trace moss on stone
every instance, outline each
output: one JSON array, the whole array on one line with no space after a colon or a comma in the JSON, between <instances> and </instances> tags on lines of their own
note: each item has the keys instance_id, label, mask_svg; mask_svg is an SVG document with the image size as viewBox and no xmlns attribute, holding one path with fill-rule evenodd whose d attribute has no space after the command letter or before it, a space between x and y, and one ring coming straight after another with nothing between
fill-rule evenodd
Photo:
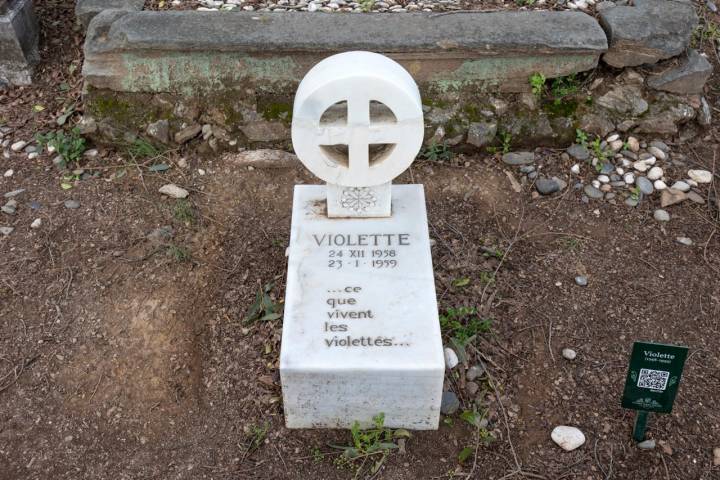
<instances>
[{"instance_id":1,"label":"moss on stone","mask_svg":"<svg viewBox=\"0 0 720 480\"><path fill-rule=\"evenodd\" d=\"M542 106L543 111L551 118L564 117L573 117L577 111L578 107L578 101L574 99L557 99L552 101L544 102Z\"/></svg>"},{"instance_id":2,"label":"moss on stone","mask_svg":"<svg viewBox=\"0 0 720 480\"><path fill-rule=\"evenodd\" d=\"M288 123L292 120L292 105L284 102L272 102L265 105L261 112L264 119L270 121L282 121Z\"/></svg>"}]
</instances>

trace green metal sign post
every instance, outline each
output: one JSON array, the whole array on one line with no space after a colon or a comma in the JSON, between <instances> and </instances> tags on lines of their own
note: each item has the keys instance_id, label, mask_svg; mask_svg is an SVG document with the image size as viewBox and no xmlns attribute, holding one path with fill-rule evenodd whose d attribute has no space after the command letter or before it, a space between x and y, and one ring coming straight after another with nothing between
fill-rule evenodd
<instances>
[{"instance_id":1,"label":"green metal sign post","mask_svg":"<svg viewBox=\"0 0 720 480\"><path fill-rule=\"evenodd\" d=\"M688 352L688 347L642 342L634 342L628 373L622 399L622 407L637 410L633 438L639 442L644 439L648 418L650 412L663 413L670 413L678 390L680 380Z\"/></svg>"}]
</instances>

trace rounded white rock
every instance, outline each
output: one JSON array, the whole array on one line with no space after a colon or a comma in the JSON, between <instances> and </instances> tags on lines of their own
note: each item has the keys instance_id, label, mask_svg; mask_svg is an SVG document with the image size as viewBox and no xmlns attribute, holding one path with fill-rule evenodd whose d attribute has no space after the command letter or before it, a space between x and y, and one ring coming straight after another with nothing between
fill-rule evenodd
<instances>
[{"instance_id":1,"label":"rounded white rock","mask_svg":"<svg viewBox=\"0 0 720 480\"><path fill-rule=\"evenodd\" d=\"M624 143L620 140L616 140L608 143L610 148L613 152L617 152L621 150L624 145Z\"/></svg>"},{"instance_id":2,"label":"rounded white rock","mask_svg":"<svg viewBox=\"0 0 720 480\"><path fill-rule=\"evenodd\" d=\"M598 180L593 180L591 183L594 188L600 188L600 181Z\"/></svg>"},{"instance_id":3,"label":"rounded white rock","mask_svg":"<svg viewBox=\"0 0 720 480\"><path fill-rule=\"evenodd\" d=\"M623 181L628 184L634 184L635 180L635 177L633 173L631 172L629 172L624 175L623 176Z\"/></svg>"},{"instance_id":4,"label":"rounded white rock","mask_svg":"<svg viewBox=\"0 0 720 480\"><path fill-rule=\"evenodd\" d=\"M667 157L666 153L664 152L660 149L654 146L650 146L649 148L648 146L648 152L658 159L661 160L665 160Z\"/></svg>"},{"instance_id":5,"label":"rounded white rock","mask_svg":"<svg viewBox=\"0 0 720 480\"><path fill-rule=\"evenodd\" d=\"M445 364L447 369L451 369L457 366L459 362L457 355L453 349L446 347L444 351Z\"/></svg>"},{"instance_id":6,"label":"rounded white rock","mask_svg":"<svg viewBox=\"0 0 720 480\"><path fill-rule=\"evenodd\" d=\"M564 348L562 351L562 355L565 359L569 360L573 360L576 358L577 354L575 350L568 348Z\"/></svg>"},{"instance_id":7,"label":"rounded white rock","mask_svg":"<svg viewBox=\"0 0 720 480\"><path fill-rule=\"evenodd\" d=\"M610 182L610 178L606 175L600 175L596 178L602 183L608 183Z\"/></svg>"},{"instance_id":8,"label":"rounded white rock","mask_svg":"<svg viewBox=\"0 0 720 480\"><path fill-rule=\"evenodd\" d=\"M26 147L28 143L24 141L20 141L13 143L10 147L13 152L18 152L25 148Z\"/></svg>"},{"instance_id":9,"label":"rounded white rock","mask_svg":"<svg viewBox=\"0 0 720 480\"><path fill-rule=\"evenodd\" d=\"M11 169L8 169L4 174L3 176L6 178L7 178L11 177L14 173L15 172Z\"/></svg>"},{"instance_id":10,"label":"rounded white rock","mask_svg":"<svg viewBox=\"0 0 720 480\"><path fill-rule=\"evenodd\" d=\"M638 152L640 148L640 145L638 139L634 137L630 136L627 140L628 146L630 151L634 152Z\"/></svg>"},{"instance_id":11,"label":"rounded white rock","mask_svg":"<svg viewBox=\"0 0 720 480\"><path fill-rule=\"evenodd\" d=\"M161 187L158 191L161 193L173 198L184 198L188 197L189 193L188 191L174 184L166 184Z\"/></svg>"},{"instance_id":12,"label":"rounded white rock","mask_svg":"<svg viewBox=\"0 0 720 480\"><path fill-rule=\"evenodd\" d=\"M571 451L576 449L585 443L585 437L582 431L575 427L567 426L556 426L551 433L551 439L565 451Z\"/></svg>"},{"instance_id":13,"label":"rounded white rock","mask_svg":"<svg viewBox=\"0 0 720 480\"><path fill-rule=\"evenodd\" d=\"M30 227L34 229L36 229L40 228L42 224L42 220L40 218L36 218L31 224Z\"/></svg>"},{"instance_id":14,"label":"rounded white rock","mask_svg":"<svg viewBox=\"0 0 720 480\"><path fill-rule=\"evenodd\" d=\"M661 222L668 222L670 219L670 215L666 210L662 209L659 209L655 210L653 215L655 220Z\"/></svg>"},{"instance_id":15,"label":"rounded white rock","mask_svg":"<svg viewBox=\"0 0 720 480\"><path fill-rule=\"evenodd\" d=\"M663 177L664 172L662 168L660 167L655 166L651 168L647 174L647 178L650 180L658 180Z\"/></svg>"},{"instance_id":16,"label":"rounded white rock","mask_svg":"<svg viewBox=\"0 0 720 480\"><path fill-rule=\"evenodd\" d=\"M677 190L682 192L686 192L690 190L690 185L687 183L683 181L676 181L671 187L672 189Z\"/></svg>"},{"instance_id":17,"label":"rounded white rock","mask_svg":"<svg viewBox=\"0 0 720 480\"><path fill-rule=\"evenodd\" d=\"M618 175L623 175L625 172L624 168L620 167L618 167L617 166L616 171Z\"/></svg>"},{"instance_id":18,"label":"rounded white rock","mask_svg":"<svg viewBox=\"0 0 720 480\"><path fill-rule=\"evenodd\" d=\"M571 168L571 172L575 174L579 174L580 172L580 165L578 164L574 164Z\"/></svg>"},{"instance_id":19,"label":"rounded white rock","mask_svg":"<svg viewBox=\"0 0 720 480\"><path fill-rule=\"evenodd\" d=\"M615 133L607 137L606 140L608 143L613 142L619 139L620 138L619 134Z\"/></svg>"},{"instance_id":20,"label":"rounded white rock","mask_svg":"<svg viewBox=\"0 0 720 480\"><path fill-rule=\"evenodd\" d=\"M642 161L635 161L633 164L633 168L638 171L640 172L644 172L648 170L649 169L649 165L644 160Z\"/></svg>"},{"instance_id":21,"label":"rounded white rock","mask_svg":"<svg viewBox=\"0 0 720 480\"><path fill-rule=\"evenodd\" d=\"M688 171L688 176L693 180L698 183L711 183L713 178L711 171L705 170L696 169L694 170L692 169Z\"/></svg>"},{"instance_id":22,"label":"rounded white rock","mask_svg":"<svg viewBox=\"0 0 720 480\"><path fill-rule=\"evenodd\" d=\"M656 190L663 190L667 188L667 184L663 181L661 180L656 180L653 185Z\"/></svg>"}]
</instances>

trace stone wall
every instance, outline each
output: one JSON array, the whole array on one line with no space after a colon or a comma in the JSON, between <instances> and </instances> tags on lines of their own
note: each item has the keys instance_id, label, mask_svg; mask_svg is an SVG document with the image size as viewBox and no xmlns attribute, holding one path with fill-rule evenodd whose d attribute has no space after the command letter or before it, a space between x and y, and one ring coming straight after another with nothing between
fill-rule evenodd
<instances>
[{"instance_id":1,"label":"stone wall","mask_svg":"<svg viewBox=\"0 0 720 480\"><path fill-rule=\"evenodd\" d=\"M333 15L305 13L281 14L246 12L135 12L115 9L102 11L90 22L85 43L86 119L82 125L85 132L113 142L128 142L139 134L164 143L182 143L202 134L213 149L241 146L289 146L289 127L294 91L307 70L321 59L341 51L368 50L386 54L404 65L420 85L425 107L427 142L444 142L459 148L481 148L500 144L510 135L516 144L566 144L574 138L576 127L599 132L621 128L672 133L697 115L693 106L702 103L685 95L700 93L709 72L707 61L695 53L668 74L667 68L646 82L624 78L593 87L602 102L572 94L559 100L530 95L529 76L540 73L546 80L595 69L600 59L615 67L653 63L685 52L696 20L692 7L678 1L645 3L639 0L634 7L615 7L601 12L600 22L582 12L498 12L494 13ZM659 21L638 28L637 15ZM673 4L660 16L657 4Z\"/></svg>"},{"instance_id":2,"label":"stone wall","mask_svg":"<svg viewBox=\"0 0 720 480\"><path fill-rule=\"evenodd\" d=\"M38 25L33 10L32 0L7 0L0 8L0 85L4 83L14 85L25 85L30 84L33 67L39 60L38 47Z\"/></svg>"}]
</instances>

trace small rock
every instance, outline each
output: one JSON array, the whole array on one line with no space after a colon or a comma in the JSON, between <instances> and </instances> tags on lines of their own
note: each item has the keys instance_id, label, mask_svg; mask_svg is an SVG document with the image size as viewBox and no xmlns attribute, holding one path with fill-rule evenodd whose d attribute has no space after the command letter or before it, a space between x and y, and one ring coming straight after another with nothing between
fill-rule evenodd
<instances>
[{"instance_id":1,"label":"small rock","mask_svg":"<svg viewBox=\"0 0 720 480\"><path fill-rule=\"evenodd\" d=\"M682 245L691 246L693 245L693 241L690 238L686 237L676 237L676 241Z\"/></svg>"},{"instance_id":2,"label":"small rock","mask_svg":"<svg viewBox=\"0 0 720 480\"><path fill-rule=\"evenodd\" d=\"M661 197L661 207L665 208L665 207L673 205L681 202L687 199L688 197L684 192L670 188L662 190Z\"/></svg>"},{"instance_id":3,"label":"small rock","mask_svg":"<svg viewBox=\"0 0 720 480\"><path fill-rule=\"evenodd\" d=\"M643 176L639 176L636 180L636 183L641 192L646 195L649 195L653 193L654 189L652 182Z\"/></svg>"},{"instance_id":4,"label":"small rock","mask_svg":"<svg viewBox=\"0 0 720 480\"><path fill-rule=\"evenodd\" d=\"M479 385L474 382L470 381L468 382L467 382L465 387L469 394L471 395L475 395L479 390Z\"/></svg>"},{"instance_id":5,"label":"small rock","mask_svg":"<svg viewBox=\"0 0 720 480\"><path fill-rule=\"evenodd\" d=\"M505 164L512 165L523 165L530 164L534 162L534 152L511 152L503 155L502 160Z\"/></svg>"},{"instance_id":6,"label":"small rock","mask_svg":"<svg viewBox=\"0 0 720 480\"><path fill-rule=\"evenodd\" d=\"M661 180L656 180L653 185L655 189L659 191L664 190L668 187L667 186L665 182Z\"/></svg>"},{"instance_id":7,"label":"small rock","mask_svg":"<svg viewBox=\"0 0 720 480\"><path fill-rule=\"evenodd\" d=\"M690 185L687 183L683 181L677 181L669 188L682 192L686 192L690 190Z\"/></svg>"},{"instance_id":8,"label":"small rock","mask_svg":"<svg viewBox=\"0 0 720 480\"><path fill-rule=\"evenodd\" d=\"M562 351L562 356L566 359L571 361L575 359L577 355L576 351L572 349L568 348L564 348Z\"/></svg>"},{"instance_id":9,"label":"small rock","mask_svg":"<svg viewBox=\"0 0 720 480\"><path fill-rule=\"evenodd\" d=\"M27 142L23 141L19 141L14 143L10 147L13 152L18 152L24 149L28 144Z\"/></svg>"},{"instance_id":10,"label":"small rock","mask_svg":"<svg viewBox=\"0 0 720 480\"><path fill-rule=\"evenodd\" d=\"M0 211L9 215L14 215L16 212L16 207L13 203L11 205L9 201L8 204L4 205L5 206L0 207Z\"/></svg>"},{"instance_id":11,"label":"small rock","mask_svg":"<svg viewBox=\"0 0 720 480\"><path fill-rule=\"evenodd\" d=\"M623 175L623 180L626 184L631 185L635 183L635 177L633 173L631 172L629 172Z\"/></svg>"},{"instance_id":12,"label":"small rock","mask_svg":"<svg viewBox=\"0 0 720 480\"><path fill-rule=\"evenodd\" d=\"M598 199L603 198L604 194L597 188L591 185L586 185L584 188L584 192L589 198Z\"/></svg>"},{"instance_id":13,"label":"small rock","mask_svg":"<svg viewBox=\"0 0 720 480\"><path fill-rule=\"evenodd\" d=\"M649 439L638 443L637 446L638 448L646 450L651 450L655 448L656 446L656 441L653 439Z\"/></svg>"},{"instance_id":14,"label":"small rock","mask_svg":"<svg viewBox=\"0 0 720 480\"><path fill-rule=\"evenodd\" d=\"M691 191L687 192L687 198L695 203L702 204L700 205L705 204L705 200L701 195L696 192L691 190Z\"/></svg>"},{"instance_id":15,"label":"small rock","mask_svg":"<svg viewBox=\"0 0 720 480\"><path fill-rule=\"evenodd\" d=\"M666 160L667 156L665 152L659 148L651 145L648 149L648 153L652 154L653 156L662 161Z\"/></svg>"},{"instance_id":16,"label":"small rock","mask_svg":"<svg viewBox=\"0 0 720 480\"><path fill-rule=\"evenodd\" d=\"M66 200L64 203L65 208L70 209L77 209L80 207L80 203L78 201L74 200Z\"/></svg>"},{"instance_id":17,"label":"small rock","mask_svg":"<svg viewBox=\"0 0 720 480\"><path fill-rule=\"evenodd\" d=\"M638 139L634 137L630 136L627 140L628 148L633 152L638 152L640 148L640 145Z\"/></svg>"},{"instance_id":18,"label":"small rock","mask_svg":"<svg viewBox=\"0 0 720 480\"><path fill-rule=\"evenodd\" d=\"M183 144L189 141L200 134L203 126L196 124L187 127L177 132L174 137L176 143Z\"/></svg>"},{"instance_id":19,"label":"small rock","mask_svg":"<svg viewBox=\"0 0 720 480\"><path fill-rule=\"evenodd\" d=\"M610 179L608 175L599 175L597 178L598 181L602 183L609 183L610 181Z\"/></svg>"},{"instance_id":20,"label":"small rock","mask_svg":"<svg viewBox=\"0 0 720 480\"><path fill-rule=\"evenodd\" d=\"M7 169L9 170L5 171L3 176L6 178L7 178L11 177L14 173L15 172L11 169Z\"/></svg>"},{"instance_id":21,"label":"small rock","mask_svg":"<svg viewBox=\"0 0 720 480\"><path fill-rule=\"evenodd\" d=\"M713 465L716 466L720 466L720 447L718 447L713 449Z\"/></svg>"},{"instance_id":22,"label":"small rock","mask_svg":"<svg viewBox=\"0 0 720 480\"><path fill-rule=\"evenodd\" d=\"M450 415L454 413L458 410L460 406L460 402L456 394L450 391L444 391L442 394L441 405L440 409L442 413L446 415Z\"/></svg>"},{"instance_id":23,"label":"small rock","mask_svg":"<svg viewBox=\"0 0 720 480\"><path fill-rule=\"evenodd\" d=\"M11 191L4 194L4 197L7 198L12 198L24 192L26 190L24 189L16 189L18 190Z\"/></svg>"},{"instance_id":24,"label":"small rock","mask_svg":"<svg viewBox=\"0 0 720 480\"><path fill-rule=\"evenodd\" d=\"M0 234L4 235L5 236L10 235L14 230L14 228L12 227L8 227L2 226L4 227L0 227Z\"/></svg>"},{"instance_id":25,"label":"small rock","mask_svg":"<svg viewBox=\"0 0 720 480\"><path fill-rule=\"evenodd\" d=\"M668 153L670 150L669 146L663 142L659 140L654 140L650 142L649 147L653 147L658 149L664 152L664 153Z\"/></svg>"},{"instance_id":26,"label":"small rock","mask_svg":"<svg viewBox=\"0 0 720 480\"><path fill-rule=\"evenodd\" d=\"M30 227L34 229L36 229L40 228L42 224L42 220L40 218L36 218L31 224Z\"/></svg>"},{"instance_id":27,"label":"small rock","mask_svg":"<svg viewBox=\"0 0 720 480\"><path fill-rule=\"evenodd\" d=\"M663 177L664 172L662 168L657 166L655 166L651 168L647 174L647 178L650 180L654 181L659 179Z\"/></svg>"},{"instance_id":28,"label":"small rock","mask_svg":"<svg viewBox=\"0 0 720 480\"><path fill-rule=\"evenodd\" d=\"M567 451L572 451L579 447L585 443L585 436L578 428L569 426L558 426L553 429L551 436L552 440L564 450Z\"/></svg>"},{"instance_id":29,"label":"small rock","mask_svg":"<svg viewBox=\"0 0 720 480\"><path fill-rule=\"evenodd\" d=\"M493 141L497 133L497 122L476 122L469 125L467 136L467 143L479 148L489 144Z\"/></svg>"},{"instance_id":30,"label":"small rock","mask_svg":"<svg viewBox=\"0 0 720 480\"><path fill-rule=\"evenodd\" d=\"M548 195L556 192L560 190L560 186L554 180L542 177L544 178L538 178L535 184L537 191L543 195Z\"/></svg>"},{"instance_id":31,"label":"small rock","mask_svg":"<svg viewBox=\"0 0 720 480\"><path fill-rule=\"evenodd\" d=\"M467 370L466 377L468 381L472 381L484 374L484 368L479 365L475 365L471 367Z\"/></svg>"},{"instance_id":32,"label":"small rock","mask_svg":"<svg viewBox=\"0 0 720 480\"><path fill-rule=\"evenodd\" d=\"M189 193L188 191L174 184L166 184L161 187L158 191L161 193L173 198L184 198L188 197Z\"/></svg>"},{"instance_id":33,"label":"small rock","mask_svg":"<svg viewBox=\"0 0 720 480\"><path fill-rule=\"evenodd\" d=\"M83 156L90 159L95 158L98 156L99 152L97 149L90 149L85 152L84 152Z\"/></svg>"},{"instance_id":34,"label":"small rock","mask_svg":"<svg viewBox=\"0 0 720 480\"><path fill-rule=\"evenodd\" d=\"M458 365L459 361L457 355L453 349L446 347L444 350L445 365L447 369L453 369Z\"/></svg>"},{"instance_id":35,"label":"small rock","mask_svg":"<svg viewBox=\"0 0 720 480\"><path fill-rule=\"evenodd\" d=\"M575 283L580 286L587 286L588 282L588 280L586 276L579 275L581 276L575 276Z\"/></svg>"},{"instance_id":36,"label":"small rock","mask_svg":"<svg viewBox=\"0 0 720 480\"><path fill-rule=\"evenodd\" d=\"M694 169L696 170L690 169L688 173L689 178L696 182L700 184L708 183L712 183L713 176L711 172L707 170L702 170Z\"/></svg>"},{"instance_id":37,"label":"small rock","mask_svg":"<svg viewBox=\"0 0 720 480\"><path fill-rule=\"evenodd\" d=\"M162 119L148 125L146 131L149 136L165 144L169 143L170 135L169 131L170 127L168 120Z\"/></svg>"},{"instance_id":38,"label":"small rock","mask_svg":"<svg viewBox=\"0 0 720 480\"><path fill-rule=\"evenodd\" d=\"M626 199L624 203L628 206L631 207L635 207L637 206L639 202L637 199L630 197Z\"/></svg>"},{"instance_id":39,"label":"small rock","mask_svg":"<svg viewBox=\"0 0 720 480\"><path fill-rule=\"evenodd\" d=\"M596 179L592 181L591 184L594 188L600 188L601 183L600 182L600 181Z\"/></svg>"},{"instance_id":40,"label":"small rock","mask_svg":"<svg viewBox=\"0 0 720 480\"><path fill-rule=\"evenodd\" d=\"M633 168L639 172L643 172L647 171L650 167L645 161L641 160L633 163Z\"/></svg>"},{"instance_id":41,"label":"small rock","mask_svg":"<svg viewBox=\"0 0 720 480\"><path fill-rule=\"evenodd\" d=\"M590 154L589 150L585 147L581 145L577 144L572 144L566 151L569 155L577 160L584 161L590 158Z\"/></svg>"},{"instance_id":42,"label":"small rock","mask_svg":"<svg viewBox=\"0 0 720 480\"><path fill-rule=\"evenodd\" d=\"M616 133L607 137L606 140L609 143L613 142L619 139L620 137L620 135Z\"/></svg>"},{"instance_id":43,"label":"small rock","mask_svg":"<svg viewBox=\"0 0 720 480\"><path fill-rule=\"evenodd\" d=\"M571 168L571 172L576 175L580 173L580 165L578 164L574 164Z\"/></svg>"},{"instance_id":44,"label":"small rock","mask_svg":"<svg viewBox=\"0 0 720 480\"><path fill-rule=\"evenodd\" d=\"M667 222L670 220L670 216L668 212L662 209L658 209L654 212L653 216L656 221L663 222Z\"/></svg>"}]
</instances>

